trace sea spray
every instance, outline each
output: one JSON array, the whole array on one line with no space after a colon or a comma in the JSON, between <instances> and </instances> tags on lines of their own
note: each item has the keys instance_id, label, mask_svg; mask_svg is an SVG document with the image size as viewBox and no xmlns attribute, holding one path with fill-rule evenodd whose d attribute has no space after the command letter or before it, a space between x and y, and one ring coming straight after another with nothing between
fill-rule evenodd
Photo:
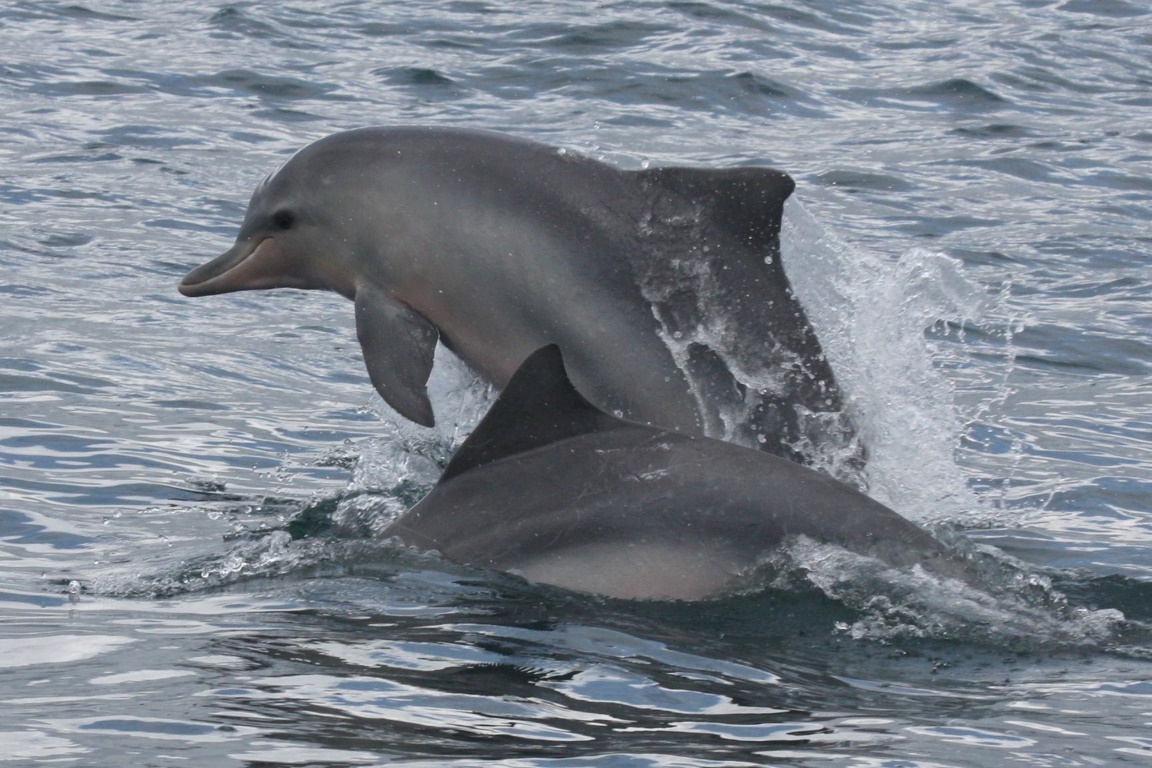
<instances>
[{"instance_id":1,"label":"sea spray","mask_svg":"<svg viewBox=\"0 0 1152 768\"><path fill-rule=\"evenodd\" d=\"M954 407L952 385L936 364L936 353L924 332L940 322L978 323L986 312L988 299L984 292L964 276L958 262L945 254L917 248L908 250L896 262L848 245L824 228L795 199L787 202L781 243L787 274L815 328L860 429L867 450L870 495L921 522L956 519L979 505L954 456L962 434L962 422Z\"/></svg>"}]
</instances>

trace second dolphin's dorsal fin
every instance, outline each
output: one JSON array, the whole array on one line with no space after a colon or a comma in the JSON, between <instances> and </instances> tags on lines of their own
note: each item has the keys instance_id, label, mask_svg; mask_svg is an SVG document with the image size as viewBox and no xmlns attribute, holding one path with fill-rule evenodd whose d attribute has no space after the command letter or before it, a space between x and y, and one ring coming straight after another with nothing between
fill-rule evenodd
<instances>
[{"instance_id":1,"label":"second dolphin's dorsal fin","mask_svg":"<svg viewBox=\"0 0 1152 768\"><path fill-rule=\"evenodd\" d=\"M559 347L553 343L536 351L521 364L489 411L469 437L456 452L441 477L440 483L471 469L568 438L586 434L633 426L600 410L579 393L568 377Z\"/></svg>"},{"instance_id":2,"label":"second dolphin's dorsal fin","mask_svg":"<svg viewBox=\"0 0 1152 768\"><path fill-rule=\"evenodd\" d=\"M756 249L774 249L780 229L784 203L796 187L792 178L782 171L763 167L741 167L722 169L679 167L665 167L634 171L641 183L654 193L653 212L657 217L673 221L683 216L683 204L702 206L703 224L714 226L735 236L743 243Z\"/></svg>"}]
</instances>

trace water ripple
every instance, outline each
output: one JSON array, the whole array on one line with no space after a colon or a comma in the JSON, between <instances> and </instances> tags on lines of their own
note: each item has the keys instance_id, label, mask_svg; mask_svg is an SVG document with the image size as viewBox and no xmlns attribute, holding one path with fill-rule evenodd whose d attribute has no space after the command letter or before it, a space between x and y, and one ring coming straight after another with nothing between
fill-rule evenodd
<instances>
[{"instance_id":1,"label":"water ripple","mask_svg":"<svg viewBox=\"0 0 1152 768\"><path fill-rule=\"evenodd\" d=\"M7 661L1 738L10 761L121 764L126 749L153 763L176 749L197 764L721 766L839 762L856 766L1124 761L1145 756L1152 541L1148 225L1152 212L1147 7L1132 0L982 3L759 3L610 0L588 7L546 0L524 7L486 3L222 2L194 5L14 1L5 6L0 160L0 643ZM794 551L793 583L707 605L624 605L579 598L396 553L359 537L415 500L492 396L439 358L433 384L441 430L408 429L370 393L348 304L334 297L290 292L185 301L173 289L183 272L229 247L254 184L304 143L344 127L401 123L474 126L510 131L621 164L779 165L800 184L785 221L787 267L868 429L874 491L904 511L1036 564L983 560L1002 591L991 603L904 575L882 578L824 552Z\"/></svg>"}]
</instances>

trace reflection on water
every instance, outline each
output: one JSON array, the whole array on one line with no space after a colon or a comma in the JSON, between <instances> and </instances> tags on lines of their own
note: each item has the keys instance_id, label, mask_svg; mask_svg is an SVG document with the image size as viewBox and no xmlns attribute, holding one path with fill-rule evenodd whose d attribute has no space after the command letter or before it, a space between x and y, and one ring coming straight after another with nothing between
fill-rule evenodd
<instances>
[{"instance_id":1,"label":"reflection on water","mask_svg":"<svg viewBox=\"0 0 1152 768\"><path fill-rule=\"evenodd\" d=\"M523 759L525 765L630 754L638 764L709 764L716 759L756 765L763 756L805 761L833 754L892 758L911 750L928 762L947 758L956 743L975 748L971 762L995 759L997 749L1067 748L1090 733L1122 733L1114 718L1140 718L1152 689L1138 678L1139 662L948 643L900 642L864 645L827 630L837 608L781 595L751 596L694 607L652 604L631 611L626 604L543 594L515 581L487 583L405 570L390 577L258 580L266 597L240 590L170 601L138 601L88 597L55 608L23 609L5 634L25 636L24 652L10 642L2 718L21 727L15 753L33 761L61 755L110 756L145 742L168 741L215 760L236 759L237 753L357 763L382 754L431 761ZM44 613L69 612L73 635L53 634L58 622ZM762 632L761 623L788 622L787 633ZM1077 710L1077 728L1064 727L1059 712ZM427 606L413 600L420 592L440 596ZM725 635L698 632L702 620ZM1081 671L1069 680L1070 663ZM115 629L116 635L85 631Z\"/></svg>"}]
</instances>

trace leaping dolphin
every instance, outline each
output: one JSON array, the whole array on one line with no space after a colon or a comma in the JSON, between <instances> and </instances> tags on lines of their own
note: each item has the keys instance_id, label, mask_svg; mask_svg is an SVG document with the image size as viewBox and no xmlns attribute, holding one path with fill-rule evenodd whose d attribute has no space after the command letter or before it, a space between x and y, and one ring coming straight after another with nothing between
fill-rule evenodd
<instances>
[{"instance_id":1,"label":"leaping dolphin","mask_svg":"<svg viewBox=\"0 0 1152 768\"><path fill-rule=\"evenodd\" d=\"M374 128L337 133L305 147L256 187L234 247L188 274L178 288L186 297L279 287L334 290L355 302L357 332L370 378L383 399L404 417L428 427L435 422L426 387L437 338L499 389L529 354L548 343L561 344L576 385L604 411L688 434L710 434L804 461L810 444L852 448L854 432L844 413L839 387L781 265L778 237L784 203L795 184L781 171L758 167L621 169L539 143L485 131L424 127Z\"/></svg>"},{"instance_id":2,"label":"leaping dolphin","mask_svg":"<svg viewBox=\"0 0 1152 768\"><path fill-rule=\"evenodd\" d=\"M919 563L948 573L952 561L943 545L897 513L827 475L771 455L721 441L637 424L609 415L583 397L567 376L559 348L552 344L532 354L510 381L481 423L457 451L433 491L381 533L411 547L436 552L453 561L477 567L513 571L533 581L625 599L663 598L696 600L722 593L788 537L801 535L881 558L898 567Z\"/></svg>"}]
</instances>

